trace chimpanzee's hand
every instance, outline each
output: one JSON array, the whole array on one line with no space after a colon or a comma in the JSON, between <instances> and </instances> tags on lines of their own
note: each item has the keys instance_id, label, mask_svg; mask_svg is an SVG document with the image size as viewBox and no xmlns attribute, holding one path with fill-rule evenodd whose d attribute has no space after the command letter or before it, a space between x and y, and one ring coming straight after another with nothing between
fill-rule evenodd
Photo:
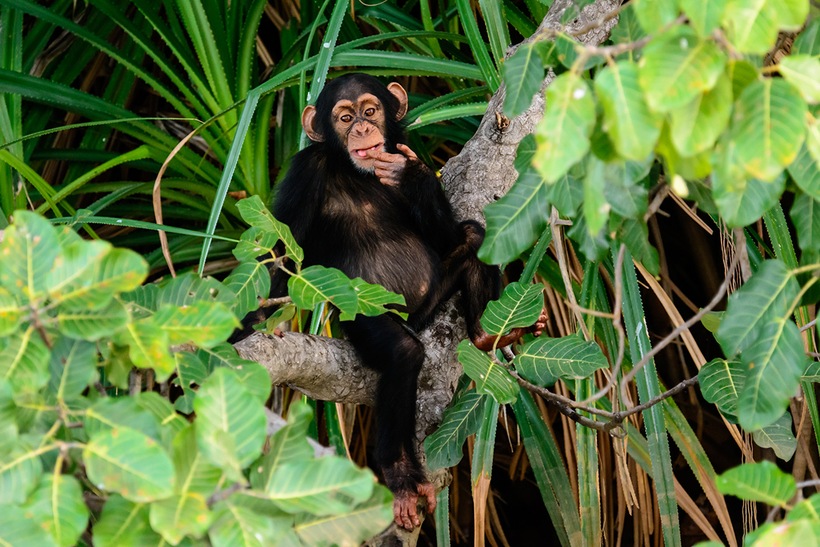
<instances>
[{"instance_id":1,"label":"chimpanzee's hand","mask_svg":"<svg viewBox=\"0 0 820 547\"><path fill-rule=\"evenodd\" d=\"M374 172L382 184L393 186L398 185L400 182L408 162L419 161L417 155L407 146L403 144L398 144L397 148L400 153L396 154L381 151L379 152L371 152L369 156L375 159L374 166Z\"/></svg>"}]
</instances>

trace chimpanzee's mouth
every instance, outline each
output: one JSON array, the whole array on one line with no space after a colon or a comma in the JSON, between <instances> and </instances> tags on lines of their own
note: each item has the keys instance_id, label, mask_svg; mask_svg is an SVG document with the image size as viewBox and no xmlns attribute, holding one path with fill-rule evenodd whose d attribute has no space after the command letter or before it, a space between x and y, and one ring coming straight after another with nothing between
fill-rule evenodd
<instances>
[{"instance_id":1,"label":"chimpanzee's mouth","mask_svg":"<svg viewBox=\"0 0 820 547\"><path fill-rule=\"evenodd\" d=\"M357 156L361 158L367 157L369 151L377 151L382 148L384 143L380 142L375 145L369 148L359 149L353 150L353 153Z\"/></svg>"}]
</instances>

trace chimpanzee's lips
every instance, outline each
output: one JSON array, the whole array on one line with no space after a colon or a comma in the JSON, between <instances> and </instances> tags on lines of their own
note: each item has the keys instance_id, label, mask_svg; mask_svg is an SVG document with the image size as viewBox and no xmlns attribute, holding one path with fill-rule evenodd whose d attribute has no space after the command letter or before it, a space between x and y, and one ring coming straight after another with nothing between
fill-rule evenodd
<instances>
[{"instance_id":1,"label":"chimpanzee's lips","mask_svg":"<svg viewBox=\"0 0 820 547\"><path fill-rule=\"evenodd\" d=\"M373 146L368 148L361 149L357 149L353 150L353 154L361 158L366 158L369 151L377 151L381 149L384 143L380 142Z\"/></svg>"}]
</instances>

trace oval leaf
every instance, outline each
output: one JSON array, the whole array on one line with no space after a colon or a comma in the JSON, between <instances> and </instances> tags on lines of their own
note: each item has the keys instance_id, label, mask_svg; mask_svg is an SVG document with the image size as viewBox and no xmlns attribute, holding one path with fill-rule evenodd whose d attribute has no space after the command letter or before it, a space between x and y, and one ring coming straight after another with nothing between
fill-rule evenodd
<instances>
[{"instance_id":1,"label":"oval leaf","mask_svg":"<svg viewBox=\"0 0 820 547\"><path fill-rule=\"evenodd\" d=\"M564 380L581 379L591 376L596 370L607 367L608 363L599 346L594 342L584 340L576 336L568 336L560 338L550 338L542 336L524 346L516 357L515 362L516 369L527 379L541 386L552 385L559 378Z\"/></svg>"},{"instance_id":2,"label":"oval leaf","mask_svg":"<svg viewBox=\"0 0 820 547\"><path fill-rule=\"evenodd\" d=\"M275 234L285 245L288 256L293 259L296 263L300 264L304 257L303 252L294 239L288 226L283 223L276 220L270 212L264 205L260 197L255 195L237 202L237 209L244 220L252 226L261 228L262 230Z\"/></svg>"},{"instance_id":3,"label":"oval leaf","mask_svg":"<svg viewBox=\"0 0 820 547\"><path fill-rule=\"evenodd\" d=\"M718 489L721 493L733 495L745 500L764 502L772 506L786 506L797 490L794 478L780 470L774 463L767 461L745 464L727 471L717 477L716 482Z\"/></svg>"},{"instance_id":4,"label":"oval leaf","mask_svg":"<svg viewBox=\"0 0 820 547\"><path fill-rule=\"evenodd\" d=\"M742 390L746 380L746 372L742 364L737 361L729 361L722 359L714 359L702 367L698 373L698 380L704 399L711 403L716 404L721 412L737 421L737 407L739 395Z\"/></svg>"},{"instance_id":5,"label":"oval leaf","mask_svg":"<svg viewBox=\"0 0 820 547\"><path fill-rule=\"evenodd\" d=\"M544 306L543 295L543 285L518 282L514 282L506 286L500 299L489 302L480 320L481 326L488 334L498 336L506 333L515 328L531 326L537 321Z\"/></svg>"},{"instance_id":6,"label":"oval leaf","mask_svg":"<svg viewBox=\"0 0 820 547\"><path fill-rule=\"evenodd\" d=\"M488 354L479 350L468 340L462 340L457 349L459 362L463 365L465 373L476 382L477 392L491 395L498 403L503 404L513 402L517 398L520 387L516 381L503 366L491 359Z\"/></svg>"},{"instance_id":7,"label":"oval leaf","mask_svg":"<svg viewBox=\"0 0 820 547\"><path fill-rule=\"evenodd\" d=\"M320 302L329 301L341 311L340 320L351 320L355 317L358 306L357 294L351 285L351 280L340 270L316 265L303 269L300 273L292 276L288 282L288 293L299 308L311 310Z\"/></svg>"}]
</instances>

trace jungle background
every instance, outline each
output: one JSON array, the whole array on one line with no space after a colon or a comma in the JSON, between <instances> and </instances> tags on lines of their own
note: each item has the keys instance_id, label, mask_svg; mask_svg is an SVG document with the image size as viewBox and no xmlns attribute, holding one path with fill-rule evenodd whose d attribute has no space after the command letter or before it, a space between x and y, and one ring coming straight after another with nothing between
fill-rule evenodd
<instances>
[{"instance_id":1,"label":"jungle background","mask_svg":"<svg viewBox=\"0 0 820 547\"><path fill-rule=\"evenodd\" d=\"M544 337L527 337L509 351L481 352L467 343L451 302L433 325L420 395L420 440L440 490L438 509L414 535L387 533L372 543L460 545L599 544L814 544L820 534L817 308L820 237L820 27L817 4L804 0L523 1L141 0L0 0L0 506L0 539L12 545L273 545L356 545L379 533L391 521L391 496L367 468L371 423L372 379L345 342L331 339L338 314L382 313L395 296L319 268L301 268L299 246L266 209L293 154L306 143L298 115L331 77L354 70L401 82L409 90L408 145L437 170L458 215L487 223L482 259L504 266L507 289L481 324L493 335L531 324L545 306L551 319ZM280 240L294 266L290 293L265 330L289 323L285 338L255 333L238 352L226 341L245 313L269 303L269 268Z\"/></svg>"}]
</instances>

